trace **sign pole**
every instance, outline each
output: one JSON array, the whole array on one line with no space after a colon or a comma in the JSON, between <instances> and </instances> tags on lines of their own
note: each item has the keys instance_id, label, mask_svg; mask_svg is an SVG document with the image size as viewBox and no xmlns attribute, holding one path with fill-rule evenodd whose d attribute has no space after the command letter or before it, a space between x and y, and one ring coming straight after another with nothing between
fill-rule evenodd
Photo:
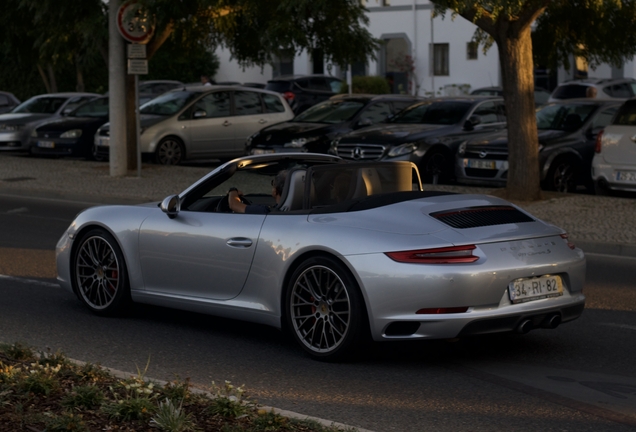
<instances>
[{"instance_id":1,"label":"sign pole","mask_svg":"<svg viewBox=\"0 0 636 432\"><path fill-rule=\"evenodd\" d=\"M139 75L135 73L135 93L136 127L136 139L137 161L137 177L141 177L141 151L140 138L141 134L140 119L139 94Z\"/></svg>"}]
</instances>

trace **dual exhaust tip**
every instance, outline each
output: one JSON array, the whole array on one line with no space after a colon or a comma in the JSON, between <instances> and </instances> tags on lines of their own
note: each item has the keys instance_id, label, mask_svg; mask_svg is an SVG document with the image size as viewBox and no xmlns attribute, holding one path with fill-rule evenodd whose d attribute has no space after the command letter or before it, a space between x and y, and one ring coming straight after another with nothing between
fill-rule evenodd
<instances>
[{"instance_id":1,"label":"dual exhaust tip","mask_svg":"<svg viewBox=\"0 0 636 432\"><path fill-rule=\"evenodd\" d=\"M562 316L558 313L548 315L537 325L534 324L533 319L525 319L516 327L515 331L521 334L525 334L534 329L539 328L554 329L558 327L562 321L561 317Z\"/></svg>"}]
</instances>

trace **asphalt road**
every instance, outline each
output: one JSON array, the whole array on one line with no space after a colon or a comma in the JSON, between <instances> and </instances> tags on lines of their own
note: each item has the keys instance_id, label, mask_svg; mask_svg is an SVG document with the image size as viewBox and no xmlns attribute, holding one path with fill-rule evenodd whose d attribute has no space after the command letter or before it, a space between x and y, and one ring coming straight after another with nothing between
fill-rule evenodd
<instances>
[{"instance_id":1,"label":"asphalt road","mask_svg":"<svg viewBox=\"0 0 636 432\"><path fill-rule=\"evenodd\" d=\"M139 305L127 316L115 319L92 316L73 295L55 285L53 260L55 243L72 218L86 204L0 197L0 296L0 341L10 343L19 341L40 349L59 350L74 358L132 372L148 367L147 376L159 379L190 378L197 386L206 387L213 381L229 380L239 385L244 383L250 395L263 404L377 431L628 431L636 428L636 284L633 278L634 259L588 255L587 306L582 318L553 330L538 330L525 335L498 335L451 342L436 341L413 344L377 344L361 362L343 364L325 364L308 359L292 341L275 329L236 321Z\"/></svg>"}]
</instances>

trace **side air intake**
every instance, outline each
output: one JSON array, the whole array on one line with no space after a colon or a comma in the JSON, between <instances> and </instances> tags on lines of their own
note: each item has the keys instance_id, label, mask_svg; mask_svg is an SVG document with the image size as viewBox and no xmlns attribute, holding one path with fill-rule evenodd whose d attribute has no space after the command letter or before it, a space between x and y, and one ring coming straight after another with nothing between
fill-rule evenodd
<instances>
[{"instance_id":1,"label":"side air intake","mask_svg":"<svg viewBox=\"0 0 636 432\"><path fill-rule=\"evenodd\" d=\"M431 216L452 227L461 229L514 223L533 222L534 219L513 207L509 206L486 206L484 207L476 207L431 213Z\"/></svg>"}]
</instances>

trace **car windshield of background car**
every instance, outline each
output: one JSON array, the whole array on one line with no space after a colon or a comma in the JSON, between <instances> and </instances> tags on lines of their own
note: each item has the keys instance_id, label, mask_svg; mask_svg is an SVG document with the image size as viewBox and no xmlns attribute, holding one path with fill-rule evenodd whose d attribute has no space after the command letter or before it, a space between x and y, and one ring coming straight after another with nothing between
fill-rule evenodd
<instances>
[{"instance_id":1,"label":"car windshield of background car","mask_svg":"<svg viewBox=\"0 0 636 432\"><path fill-rule=\"evenodd\" d=\"M596 109L598 105L590 104L570 104L566 105L560 104L551 104L543 107L538 110L536 116L537 126L539 130L560 130L569 131L578 129L582 124L586 122L589 117Z\"/></svg>"},{"instance_id":2,"label":"car windshield of background car","mask_svg":"<svg viewBox=\"0 0 636 432\"><path fill-rule=\"evenodd\" d=\"M68 98L56 97L43 97L39 98L32 98L17 106L11 113L26 113L49 114L54 114L65 102Z\"/></svg>"},{"instance_id":3,"label":"car windshield of background car","mask_svg":"<svg viewBox=\"0 0 636 432\"><path fill-rule=\"evenodd\" d=\"M107 98L90 101L81 105L68 115L71 117L107 117L109 114L109 102Z\"/></svg>"},{"instance_id":4,"label":"car windshield of background car","mask_svg":"<svg viewBox=\"0 0 636 432\"><path fill-rule=\"evenodd\" d=\"M295 117L292 121L297 122L305 122L320 123L335 124L351 120L357 113L361 109L366 105L362 102L356 101L327 101L312 107Z\"/></svg>"},{"instance_id":5,"label":"car windshield of background car","mask_svg":"<svg viewBox=\"0 0 636 432\"><path fill-rule=\"evenodd\" d=\"M428 102L410 107L399 113L387 122L392 123L427 124L442 125L452 125L460 122L471 107L471 103L455 102Z\"/></svg>"},{"instance_id":6,"label":"car windshield of background car","mask_svg":"<svg viewBox=\"0 0 636 432\"><path fill-rule=\"evenodd\" d=\"M586 97L586 93L588 86L576 84L571 84L567 85L564 85L557 88L552 96L553 98L558 99L565 99L582 98Z\"/></svg>"},{"instance_id":7,"label":"car windshield of background car","mask_svg":"<svg viewBox=\"0 0 636 432\"><path fill-rule=\"evenodd\" d=\"M167 116L175 114L179 111L191 101L201 94L200 93L185 91L178 91L166 93L148 102L142 106L140 110L142 114L151 114Z\"/></svg>"}]
</instances>

